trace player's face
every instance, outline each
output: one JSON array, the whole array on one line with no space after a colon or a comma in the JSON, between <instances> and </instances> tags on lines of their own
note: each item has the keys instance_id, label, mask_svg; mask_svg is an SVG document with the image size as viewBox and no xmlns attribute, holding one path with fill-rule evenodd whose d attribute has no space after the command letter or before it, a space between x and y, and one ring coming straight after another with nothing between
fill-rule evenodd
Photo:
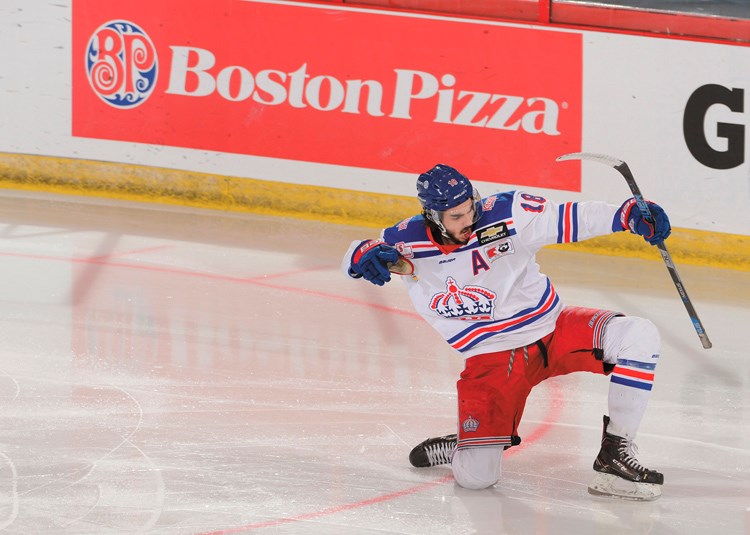
<instances>
[{"instance_id":1,"label":"player's face","mask_svg":"<svg viewBox=\"0 0 750 535\"><path fill-rule=\"evenodd\" d=\"M472 197L463 203L442 213L441 218L443 224L449 236L455 243L466 244L472 235L475 212L475 202Z\"/></svg>"}]
</instances>

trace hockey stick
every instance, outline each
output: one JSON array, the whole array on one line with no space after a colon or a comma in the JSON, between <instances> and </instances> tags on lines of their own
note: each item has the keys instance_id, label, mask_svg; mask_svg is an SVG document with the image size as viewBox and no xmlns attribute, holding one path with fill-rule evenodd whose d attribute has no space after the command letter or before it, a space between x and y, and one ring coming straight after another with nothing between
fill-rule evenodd
<instances>
[{"instance_id":1,"label":"hockey stick","mask_svg":"<svg viewBox=\"0 0 750 535\"><path fill-rule=\"evenodd\" d=\"M389 263L387 267L391 273L405 276L406 275L413 275L414 271L414 267L413 263L409 260L400 255L398 259L395 263Z\"/></svg>"},{"instance_id":2,"label":"hockey stick","mask_svg":"<svg viewBox=\"0 0 750 535\"><path fill-rule=\"evenodd\" d=\"M636 201L637 205L645 219L649 222L653 222L652 214L627 164L623 161L607 155L588 153L573 153L559 156L556 161L579 160L589 160L605 164L613 168L621 174L625 179ZM702 344L703 348L708 349L713 346L709 339L685 288L670 254L663 241L656 244L659 251L693 324Z\"/></svg>"}]
</instances>

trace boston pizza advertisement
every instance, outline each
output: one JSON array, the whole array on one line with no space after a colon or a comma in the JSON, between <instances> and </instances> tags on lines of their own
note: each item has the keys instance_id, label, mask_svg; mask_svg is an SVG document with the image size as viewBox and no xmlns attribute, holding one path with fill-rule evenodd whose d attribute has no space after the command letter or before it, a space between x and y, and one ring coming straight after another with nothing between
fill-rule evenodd
<instances>
[{"instance_id":1,"label":"boston pizza advertisement","mask_svg":"<svg viewBox=\"0 0 750 535\"><path fill-rule=\"evenodd\" d=\"M582 34L491 24L478 20L460 21L374 11L235 0L162 0L157 3L135 0L126 3L74 0L72 47L72 133L75 137L132 142L416 174L438 162L449 162L479 181L508 183L578 192L581 188L579 165L550 166L557 155L582 150Z\"/></svg>"}]
</instances>

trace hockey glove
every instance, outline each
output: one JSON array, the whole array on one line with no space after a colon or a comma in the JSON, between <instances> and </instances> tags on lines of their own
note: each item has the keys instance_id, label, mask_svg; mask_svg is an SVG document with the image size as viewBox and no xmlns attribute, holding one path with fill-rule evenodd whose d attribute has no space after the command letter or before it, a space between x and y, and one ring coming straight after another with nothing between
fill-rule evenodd
<instances>
[{"instance_id":1,"label":"hockey glove","mask_svg":"<svg viewBox=\"0 0 750 535\"><path fill-rule=\"evenodd\" d=\"M379 286L382 286L392 278L387 264L394 263L398 261L398 253L395 248L390 246L381 240L364 240L354 251L351 258L349 273L351 277L358 278L362 277L370 282Z\"/></svg>"},{"instance_id":2,"label":"hockey glove","mask_svg":"<svg viewBox=\"0 0 750 535\"><path fill-rule=\"evenodd\" d=\"M650 245L655 245L664 241L671 234L671 226L668 217L665 212L658 204L646 200L646 202L651 213L653 220L647 220L643 215L637 205L636 198L631 198L624 203L615 215L613 223L613 231L624 230L630 230L630 232L642 236Z\"/></svg>"}]
</instances>

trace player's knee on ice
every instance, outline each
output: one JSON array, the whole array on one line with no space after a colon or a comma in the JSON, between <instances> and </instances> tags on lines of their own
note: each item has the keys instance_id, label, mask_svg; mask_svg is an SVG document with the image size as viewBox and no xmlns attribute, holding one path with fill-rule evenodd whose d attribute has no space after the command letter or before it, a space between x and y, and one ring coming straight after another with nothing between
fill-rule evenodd
<instances>
[{"instance_id":1,"label":"player's knee on ice","mask_svg":"<svg viewBox=\"0 0 750 535\"><path fill-rule=\"evenodd\" d=\"M458 485L467 489L476 490L487 488L497 483L500 478L503 447L488 447L486 448L467 448L457 450L454 454L451 465L454 477Z\"/></svg>"},{"instance_id":2,"label":"player's knee on ice","mask_svg":"<svg viewBox=\"0 0 750 535\"><path fill-rule=\"evenodd\" d=\"M653 371L658 360L661 339L658 330L652 322L641 317L612 317L605 330L603 343L604 360L611 364ZM467 489L478 490L490 487L500 480L503 448L488 448L463 448L455 452L451 464L454 477L458 485ZM616 385L610 394L609 406L612 419L613 431L616 421L620 436L634 436L643 414L648 396L648 391L641 388Z\"/></svg>"},{"instance_id":3,"label":"player's knee on ice","mask_svg":"<svg viewBox=\"0 0 750 535\"><path fill-rule=\"evenodd\" d=\"M625 316L612 318L608 323L605 330L603 342L604 360L609 363L616 364L618 360L625 359L656 363L659 354L661 339L657 328L651 321L638 317Z\"/></svg>"}]
</instances>

